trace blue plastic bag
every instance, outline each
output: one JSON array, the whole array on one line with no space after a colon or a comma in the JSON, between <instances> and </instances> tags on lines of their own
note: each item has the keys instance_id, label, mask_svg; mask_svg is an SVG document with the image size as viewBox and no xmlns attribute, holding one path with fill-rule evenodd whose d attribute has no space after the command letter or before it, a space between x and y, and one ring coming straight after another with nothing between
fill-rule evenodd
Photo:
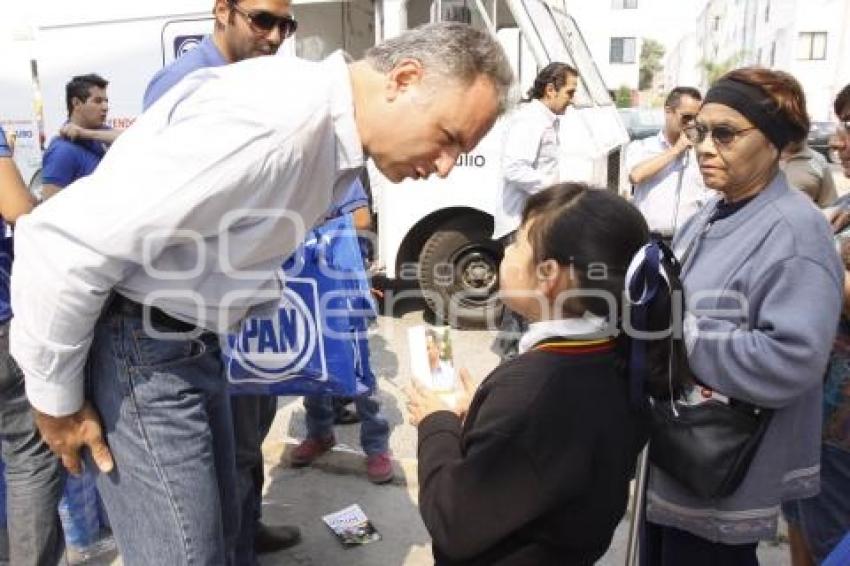
<instances>
[{"instance_id":1,"label":"blue plastic bag","mask_svg":"<svg viewBox=\"0 0 850 566\"><path fill-rule=\"evenodd\" d=\"M280 301L267 315L250 317L243 322L239 332L229 336L224 354L230 392L236 394L306 395L323 394L342 396L362 395L374 391L375 379L370 367L367 336L369 320L376 315L356 233L349 213L332 220L313 230L291 258L284 262L279 275L284 287Z\"/></svg>"}]
</instances>

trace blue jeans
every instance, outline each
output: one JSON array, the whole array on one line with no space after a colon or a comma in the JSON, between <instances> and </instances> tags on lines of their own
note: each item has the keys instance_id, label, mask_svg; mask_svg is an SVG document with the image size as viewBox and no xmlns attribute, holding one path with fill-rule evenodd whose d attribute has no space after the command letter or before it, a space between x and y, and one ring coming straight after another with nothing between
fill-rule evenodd
<instances>
[{"instance_id":1,"label":"blue jeans","mask_svg":"<svg viewBox=\"0 0 850 566\"><path fill-rule=\"evenodd\" d=\"M125 566L164 564L171 566L232 564L240 514L236 496L235 460L229 398L223 373L217 336L206 333L195 339L161 340L146 334L139 316L109 312L97 324L86 370L90 397L100 415L116 467L111 474L98 476L98 487L106 507Z\"/></svg>"},{"instance_id":2,"label":"blue jeans","mask_svg":"<svg viewBox=\"0 0 850 566\"><path fill-rule=\"evenodd\" d=\"M241 521L236 544L236 561L239 566L255 566L257 562L254 550L254 542L257 524L261 517L264 476L264 464L261 446L270 429L277 410L277 397L265 395L240 395L231 397L231 404L235 441L235 450L238 500L240 505Z\"/></svg>"},{"instance_id":3,"label":"blue jeans","mask_svg":"<svg viewBox=\"0 0 850 566\"><path fill-rule=\"evenodd\" d=\"M367 455L386 453L388 449L389 424L380 414L380 404L373 395L363 395L354 398L355 408L361 420L360 437L362 448ZM318 395L304 397L304 405L306 412L307 437L315 439L333 437L334 412L332 396Z\"/></svg>"},{"instance_id":4,"label":"blue jeans","mask_svg":"<svg viewBox=\"0 0 850 566\"><path fill-rule=\"evenodd\" d=\"M58 513L58 503L62 493L65 476L60 462L41 439L34 422L24 389L24 375L9 355L8 332L8 321L0 325L0 435L5 472L7 496L7 528L0 535L3 539L0 544L9 554L0 558L0 564L51 566L64 563L64 540Z\"/></svg>"}]
</instances>

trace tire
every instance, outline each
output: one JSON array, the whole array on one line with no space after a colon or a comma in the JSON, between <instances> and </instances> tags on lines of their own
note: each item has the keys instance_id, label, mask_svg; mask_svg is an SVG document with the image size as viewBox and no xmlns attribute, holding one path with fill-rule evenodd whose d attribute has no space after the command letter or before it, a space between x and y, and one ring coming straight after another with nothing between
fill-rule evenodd
<instances>
[{"instance_id":1,"label":"tire","mask_svg":"<svg viewBox=\"0 0 850 566\"><path fill-rule=\"evenodd\" d=\"M459 329L479 329L493 326L500 304L497 298L498 284L498 268L503 252L501 245L490 239L489 223L478 217L467 216L451 220L439 226L426 241L419 255L419 283L428 307L435 316L437 324L448 324Z\"/></svg>"}]
</instances>

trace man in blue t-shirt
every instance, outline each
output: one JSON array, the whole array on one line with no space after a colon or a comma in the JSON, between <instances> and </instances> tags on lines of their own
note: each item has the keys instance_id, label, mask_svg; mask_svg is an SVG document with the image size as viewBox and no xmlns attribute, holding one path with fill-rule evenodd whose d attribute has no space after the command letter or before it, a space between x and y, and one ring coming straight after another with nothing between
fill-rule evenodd
<instances>
[{"instance_id":1,"label":"man in blue t-shirt","mask_svg":"<svg viewBox=\"0 0 850 566\"><path fill-rule=\"evenodd\" d=\"M34 200L25 185L12 159L12 149L7 142L5 133L0 126L0 440L6 475L6 526L0 530L0 564L35 564L52 566L61 562L64 552L64 543L58 513L58 503L61 495L63 474L60 461L42 440L36 428L24 388L24 376L9 354L9 325L12 315L10 304L9 285L13 249L10 225L33 208Z\"/></svg>"},{"instance_id":2,"label":"man in blue t-shirt","mask_svg":"<svg viewBox=\"0 0 850 566\"><path fill-rule=\"evenodd\" d=\"M105 125L108 110L107 81L96 74L74 76L66 85L66 104L68 112L68 121L61 131L61 135L52 139L43 157L43 198L51 197L73 182L92 173L98 165L112 142L119 136L122 130L113 130Z\"/></svg>"},{"instance_id":3,"label":"man in blue t-shirt","mask_svg":"<svg viewBox=\"0 0 850 566\"><path fill-rule=\"evenodd\" d=\"M290 0L216 0L213 11L216 20L213 34L204 38L198 46L156 73L147 86L143 99L143 106L145 110L187 75L199 69L220 66L259 56L275 54L284 40L295 32L297 24L290 15ZM256 565L256 555L281 550L298 543L301 537L299 528L289 525L268 526L260 522L264 473L264 466L261 446L270 429L277 410L277 398L273 396L242 395L231 397L231 404L236 456L237 493L241 522L236 540L236 560L239 565Z\"/></svg>"}]
</instances>

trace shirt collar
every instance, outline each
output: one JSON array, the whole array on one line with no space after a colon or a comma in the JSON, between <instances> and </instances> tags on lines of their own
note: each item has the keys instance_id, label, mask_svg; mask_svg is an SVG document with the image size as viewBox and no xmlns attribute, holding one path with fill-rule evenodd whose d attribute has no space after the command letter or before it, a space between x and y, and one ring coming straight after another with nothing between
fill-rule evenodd
<instances>
[{"instance_id":1,"label":"shirt collar","mask_svg":"<svg viewBox=\"0 0 850 566\"><path fill-rule=\"evenodd\" d=\"M553 112L544 104L540 100L535 98L528 103L532 105L546 118L548 123L555 124L558 120L558 116Z\"/></svg>"},{"instance_id":2,"label":"shirt collar","mask_svg":"<svg viewBox=\"0 0 850 566\"><path fill-rule=\"evenodd\" d=\"M201 50L206 66L213 67L222 66L228 64L228 62L215 43L212 35L208 35L203 38L201 43L197 48Z\"/></svg>"},{"instance_id":3,"label":"shirt collar","mask_svg":"<svg viewBox=\"0 0 850 566\"><path fill-rule=\"evenodd\" d=\"M325 59L325 64L331 68L329 75L334 86L331 95L331 112L337 143L337 163L340 170L359 168L364 166L365 161L362 144L358 134L355 120L352 89L347 57L343 50L338 50Z\"/></svg>"},{"instance_id":4,"label":"shirt collar","mask_svg":"<svg viewBox=\"0 0 850 566\"><path fill-rule=\"evenodd\" d=\"M519 353L524 353L543 340L554 337L572 337L597 335L606 329L607 321L586 311L583 317L543 321L531 323L528 330L522 337L519 344Z\"/></svg>"}]
</instances>

